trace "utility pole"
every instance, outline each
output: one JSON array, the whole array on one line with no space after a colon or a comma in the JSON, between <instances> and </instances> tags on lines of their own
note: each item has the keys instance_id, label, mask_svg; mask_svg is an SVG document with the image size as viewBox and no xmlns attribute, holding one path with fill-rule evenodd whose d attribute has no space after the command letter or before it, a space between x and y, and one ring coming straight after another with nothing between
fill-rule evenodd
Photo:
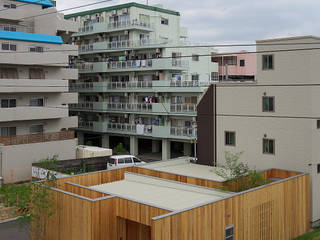
<instances>
[{"instance_id":1,"label":"utility pole","mask_svg":"<svg viewBox=\"0 0 320 240\"><path fill-rule=\"evenodd\" d=\"M2 169L3 163L3 159L2 146L5 146L2 144L0 144L0 189L3 185L3 176Z\"/></svg>"}]
</instances>

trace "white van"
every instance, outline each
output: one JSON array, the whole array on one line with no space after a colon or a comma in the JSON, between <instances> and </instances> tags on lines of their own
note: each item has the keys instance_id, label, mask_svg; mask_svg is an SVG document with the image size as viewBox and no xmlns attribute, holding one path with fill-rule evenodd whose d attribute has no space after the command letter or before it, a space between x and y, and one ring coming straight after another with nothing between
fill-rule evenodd
<instances>
[{"instance_id":1,"label":"white van","mask_svg":"<svg viewBox=\"0 0 320 240\"><path fill-rule=\"evenodd\" d=\"M110 156L110 159L108 163L108 169L123 167L127 167L141 164L145 163L136 157L132 155L113 155L115 156Z\"/></svg>"}]
</instances>

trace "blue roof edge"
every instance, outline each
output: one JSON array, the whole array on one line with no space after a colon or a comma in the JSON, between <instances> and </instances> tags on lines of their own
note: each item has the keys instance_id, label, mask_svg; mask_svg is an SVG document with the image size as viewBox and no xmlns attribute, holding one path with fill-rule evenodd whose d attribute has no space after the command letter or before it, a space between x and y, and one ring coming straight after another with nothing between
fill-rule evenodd
<instances>
[{"instance_id":1,"label":"blue roof edge","mask_svg":"<svg viewBox=\"0 0 320 240\"><path fill-rule=\"evenodd\" d=\"M51 35L37 34L33 33L17 32L8 31L0 30L0 39L4 39L21 41L36 42L50 43L59 44L63 44L63 41L61 37L59 36Z\"/></svg>"},{"instance_id":2,"label":"blue roof edge","mask_svg":"<svg viewBox=\"0 0 320 240\"><path fill-rule=\"evenodd\" d=\"M34 4L42 5L48 7L54 7L54 4L49 0L15 0L13 1L23 2L27 3Z\"/></svg>"}]
</instances>

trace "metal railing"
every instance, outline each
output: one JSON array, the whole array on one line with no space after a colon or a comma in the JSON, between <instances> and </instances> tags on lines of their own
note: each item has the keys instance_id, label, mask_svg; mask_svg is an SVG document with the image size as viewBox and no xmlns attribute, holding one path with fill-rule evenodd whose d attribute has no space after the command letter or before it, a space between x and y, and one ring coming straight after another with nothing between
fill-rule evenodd
<instances>
[{"instance_id":1,"label":"metal railing","mask_svg":"<svg viewBox=\"0 0 320 240\"><path fill-rule=\"evenodd\" d=\"M69 108L72 109L93 109L93 103L95 102L85 102L83 103L69 104Z\"/></svg>"},{"instance_id":2,"label":"metal railing","mask_svg":"<svg viewBox=\"0 0 320 240\"><path fill-rule=\"evenodd\" d=\"M129 89L146 88L152 88L152 81L140 81L134 82L128 81L130 82L114 82L108 83L108 89Z\"/></svg>"},{"instance_id":3,"label":"metal railing","mask_svg":"<svg viewBox=\"0 0 320 240\"><path fill-rule=\"evenodd\" d=\"M196 104L171 104L170 107L170 111L173 112L196 112Z\"/></svg>"},{"instance_id":4,"label":"metal railing","mask_svg":"<svg viewBox=\"0 0 320 240\"><path fill-rule=\"evenodd\" d=\"M55 132L45 133L39 133L35 134L21 135L4 137L0 137L0 143L4 144L6 146L12 145L27 144L45 142L56 141L73 139L74 137L74 131L68 131L70 130L66 131Z\"/></svg>"},{"instance_id":5,"label":"metal railing","mask_svg":"<svg viewBox=\"0 0 320 240\"><path fill-rule=\"evenodd\" d=\"M136 125L129 124L115 123L108 123L107 125L107 129L112 130L120 131L131 132L136 132Z\"/></svg>"},{"instance_id":6,"label":"metal railing","mask_svg":"<svg viewBox=\"0 0 320 240\"><path fill-rule=\"evenodd\" d=\"M79 121L78 123L78 127L80 128L89 129L93 129L93 122L91 121Z\"/></svg>"},{"instance_id":7,"label":"metal railing","mask_svg":"<svg viewBox=\"0 0 320 240\"><path fill-rule=\"evenodd\" d=\"M179 136L183 136L192 137L193 135L193 128L181 127L171 127L170 132L171 135Z\"/></svg>"},{"instance_id":8,"label":"metal railing","mask_svg":"<svg viewBox=\"0 0 320 240\"><path fill-rule=\"evenodd\" d=\"M136 20L128 20L126 21L120 21L112 22L108 23L107 28L109 30L117 29L121 28L134 27L141 27L151 29L152 27L150 23L143 22Z\"/></svg>"},{"instance_id":9,"label":"metal railing","mask_svg":"<svg viewBox=\"0 0 320 240\"><path fill-rule=\"evenodd\" d=\"M203 87L208 86L213 82L207 81L208 82L192 81L187 81L171 80L170 85L172 87Z\"/></svg>"},{"instance_id":10,"label":"metal railing","mask_svg":"<svg viewBox=\"0 0 320 240\"><path fill-rule=\"evenodd\" d=\"M188 61L181 60L177 59L172 59L171 62L167 59L159 59L153 60L147 59L145 60L139 60L119 61L112 61L107 64L107 68L110 69L121 69L140 68L150 68L152 67L161 61L165 64L169 63L168 66L179 67L188 67Z\"/></svg>"},{"instance_id":11,"label":"metal railing","mask_svg":"<svg viewBox=\"0 0 320 240\"><path fill-rule=\"evenodd\" d=\"M85 26L79 28L78 31L80 33L92 32L94 28L94 24L97 24L102 23L106 24L107 28L106 30L111 30L123 28L134 27L141 27L149 29L153 28L151 27L153 26L149 23L139 21L135 20L128 20L126 21L119 21L107 23L102 21L98 21L94 22L92 21L89 25Z\"/></svg>"}]
</instances>

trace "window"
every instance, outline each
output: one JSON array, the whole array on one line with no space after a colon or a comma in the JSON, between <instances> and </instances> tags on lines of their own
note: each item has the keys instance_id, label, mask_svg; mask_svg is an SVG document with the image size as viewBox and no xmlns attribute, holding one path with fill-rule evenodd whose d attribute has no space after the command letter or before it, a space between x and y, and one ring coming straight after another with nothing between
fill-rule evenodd
<instances>
[{"instance_id":1,"label":"window","mask_svg":"<svg viewBox=\"0 0 320 240\"><path fill-rule=\"evenodd\" d=\"M225 145L230 146L235 146L236 142L235 132L227 131L225 131Z\"/></svg>"},{"instance_id":2,"label":"window","mask_svg":"<svg viewBox=\"0 0 320 240\"><path fill-rule=\"evenodd\" d=\"M217 72L211 72L211 81L218 81L219 79L219 73Z\"/></svg>"},{"instance_id":3,"label":"window","mask_svg":"<svg viewBox=\"0 0 320 240\"><path fill-rule=\"evenodd\" d=\"M168 25L169 21L168 19L162 17L161 20L161 24L164 25Z\"/></svg>"},{"instance_id":4,"label":"window","mask_svg":"<svg viewBox=\"0 0 320 240\"><path fill-rule=\"evenodd\" d=\"M274 109L274 97L263 97L263 112L272 112L276 111Z\"/></svg>"},{"instance_id":5,"label":"window","mask_svg":"<svg viewBox=\"0 0 320 240\"><path fill-rule=\"evenodd\" d=\"M16 134L16 127L1 127L1 132L0 132L2 137L13 136L17 135Z\"/></svg>"},{"instance_id":6,"label":"window","mask_svg":"<svg viewBox=\"0 0 320 240\"><path fill-rule=\"evenodd\" d=\"M225 228L225 240L233 240L234 238L234 226L232 225Z\"/></svg>"},{"instance_id":7,"label":"window","mask_svg":"<svg viewBox=\"0 0 320 240\"><path fill-rule=\"evenodd\" d=\"M273 55L262 55L262 69L265 70L272 70L274 67Z\"/></svg>"},{"instance_id":8,"label":"window","mask_svg":"<svg viewBox=\"0 0 320 240\"><path fill-rule=\"evenodd\" d=\"M125 163L127 164L131 164L132 163L132 159L130 158L125 158Z\"/></svg>"},{"instance_id":9,"label":"window","mask_svg":"<svg viewBox=\"0 0 320 240\"><path fill-rule=\"evenodd\" d=\"M317 173L320 174L320 164L317 164Z\"/></svg>"},{"instance_id":10,"label":"window","mask_svg":"<svg viewBox=\"0 0 320 240\"><path fill-rule=\"evenodd\" d=\"M192 61L199 61L199 55L195 54L192 54Z\"/></svg>"},{"instance_id":11,"label":"window","mask_svg":"<svg viewBox=\"0 0 320 240\"><path fill-rule=\"evenodd\" d=\"M6 43L2 43L2 50L9 51L9 50L12 51L16 51L17 49L17 45L16 44Z\"/></svg>"},{"instance_id":12,"label":"window","mask_svg":"<svg viewBox=\"0 0 320 240\"><path fill-rule=\"evenodd\" d=\"M18 70L15 68L0 68L0 78L3 79L17 79L19 78L18 74Z\"/></svg>"},{"instance_id":13,"label":"window","mask_svg":"<svg viewBox=\"0 0 320 240\"><path fill-rule=\"evenodd\" d=\"M138 158L133 157L133 162L136 163L141 163L141 160L137 159Z\"/></svg>"},{"instance_id":14,"label":"window","mask_svg":"<svg viewBox=\"0 0 320 240\"><path fill-rule=\"evenodd\" d=\"M1 99L1 108L11 108L16 107L16 99Z\"/></svg>"},{"instance_id":15,"label":"window","mask_svg":"<svg viewBox=\"0 0 320 240\"><path fill-rule=\"evenodd\" d=\"M118 164L124 164L124 162L125 162L123 158L119 158L118 160Z\"/></svg>"},{"instance_id":16,"label":"window","mask_svg":"<svg viewBox=\"0 0 320 240\"><path fill-rule=\"evenodd\" d=\"M9 8L16 9L16 4L4 3L3 7L5 8Z\"/></svg>"},{"instance_id":17,"label":"window","mask_svg":"<svg viewBox=\"0 0 320 240\"><path fill-rule=\"evenodd\" d=\"M241 59L240 62L240 67L244 67L245 65L245 60Z\"/></svg>"},{"instance_id":18,"label":"window","mask_svg":"<svg viewBox=\"0 0 320 240\"><path fill-rule=\"evenodd\" d=\"M37 46L33 46L35 47L31 47L29 48L30 52L43 52L43 47Z\"/></svg>"},{"instance_id":19,"label":"window","mask_svg":"<svg viewBox=\"0 0 320 240\"><path fill-rule=\"evenodd\" d=\"M43 125L32 125L29 130L30 134L35 134L44 132L43 131Z\"/></svg>"},{"instance_id":20,"label":"window","mask_svg":"<svg viewBox=\"0 0 320 240\"><path fill-rule=\"evenodd\" d=\"M199 74L192 74L192 81L199 81Z\"/></svg>"},{"instance_id":21,"label":"window","mask_svg":"<svg viewBox=\"0 0 320 240\"><path fill-rule=\"evenodd\" d=\"M30 99L29 106L44 106L44 99L42 98L37 98L33 99Z\"/></svg>"},{"instance_id":22,"label":"window","mask_svg":"<svg viewBox=\"0 0 320 240\"><path fill-rule=\"evenodd\" d=\"M45 79L45 73L43 69L41 68L30 68L29 71L29 78L32 79Z\"/></svg>"},{"instance_id":23,"label":"window","mask_svg":"<svg viewBox=\"0 0 320 240\"><path fill-rule=\"evenodd\" d=\"M317 128L320 129L320 120L317 120Z\"/></svg>"},{"instance_id":24,"label":"window","mask_svg":"<svg viewBox=\"0 0 320 240\"><path fill-rule=\"evenodd\" d=\"M275 154L275 140L273 139L265 139L267 138L263 139L263 154Z\"/></svg>"}]
</instances>

